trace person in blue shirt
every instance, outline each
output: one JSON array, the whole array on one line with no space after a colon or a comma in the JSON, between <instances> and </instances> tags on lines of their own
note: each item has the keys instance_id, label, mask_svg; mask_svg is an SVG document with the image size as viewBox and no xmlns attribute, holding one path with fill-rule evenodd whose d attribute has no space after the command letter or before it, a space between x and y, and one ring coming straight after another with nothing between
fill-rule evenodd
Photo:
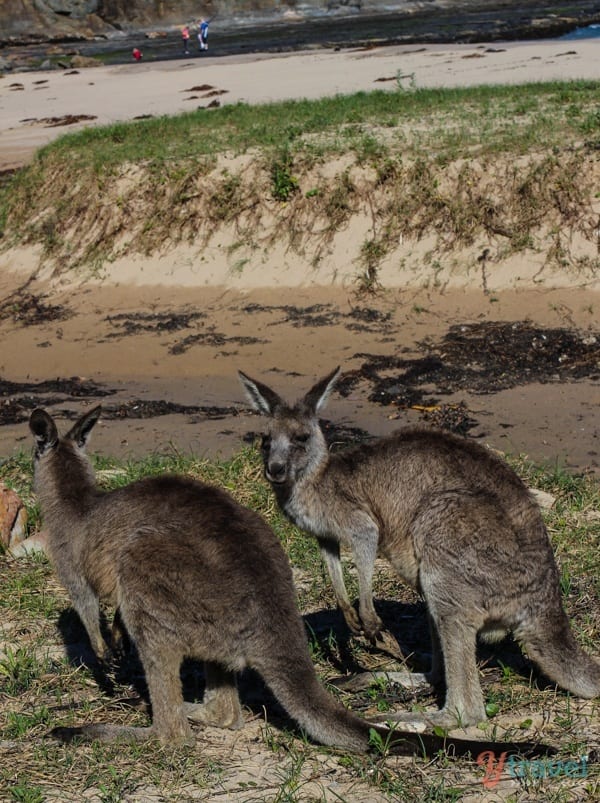
<instances>
[{"instance_id":1,"label":"person in blue shirt","mask_svg":"<svg viewBox=\"0 0 600 803\"><path fill-rule=\"evenodd\" d=\"M208 48L207 40L208 36L208 28L210 20L201 19L199 24L198 31L198 36L199 48L201 51L209 49Z\"/></svg>"}]
</instances>

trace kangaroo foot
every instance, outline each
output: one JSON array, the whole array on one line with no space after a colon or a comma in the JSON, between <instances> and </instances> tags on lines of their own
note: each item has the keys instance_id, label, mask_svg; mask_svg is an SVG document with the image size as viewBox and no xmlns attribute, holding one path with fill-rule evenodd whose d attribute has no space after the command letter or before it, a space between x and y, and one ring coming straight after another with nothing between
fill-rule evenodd
<instances>
[{"instance_id":1,"label":"kangaroo foot","mask_svg":"<svg viewBox=\"0 0 600 803\"><path fill-rule=\"evenodd\" d=\"M345 677L338 679L332 680L333 685L346 691L355 692L367 689L380 679L386 680L387 682L397 684L411 690L419 690L428 685L427 680L425 675L421 673L415 673L404 670L399 671L383 671L365 672L349 677Z\"/></svg>"},{"instance_id":2,"label":"kangaroo foot","mask_svg":"<svg viewBox=\"0 0 600 803\"><path fill-rule=\"evenodd\" d=\"M196 724L201 725L232 729L239 729L244 725L244 721L240 705L224 705L219 701L212 700L206 703L184 703L184 712L187 719Z\"/></svg>"},{"instance_id":3,"label":"kangaroo foot","mask_svg":"<svg viewBox=\"0 0 600 803\"><path fill-rule=\"evenodd\" d=\"M346 624L353 636L357 636L363 634L363 625L355 609L351 606L342 606L340 605Z\"/></svg>"},{"instance_id":4,"label":"kangaroo foot","mask_svg":"<svg viewBox=\"0 0 600 803\"><path fill-rule=\"evenodd\" d=\"M466 714L460 715L455 712L444 709L431 712L404 712L382 716L380 721L398 722L411 728L420 730L440 727L446 730L451 730L460 727L464 728L472 725L476 725L486 719L485 711L482 716L475 714L470 715Z\"/></svg>"}]
</instances>

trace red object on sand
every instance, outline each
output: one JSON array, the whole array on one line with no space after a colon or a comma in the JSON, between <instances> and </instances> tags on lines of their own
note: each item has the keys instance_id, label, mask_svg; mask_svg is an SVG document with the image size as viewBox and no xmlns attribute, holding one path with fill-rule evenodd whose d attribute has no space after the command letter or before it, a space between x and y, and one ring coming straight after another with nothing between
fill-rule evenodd
<instances>
[{"instance_id":1,"label":"red object on sand","mask_svg":"<svg viewBox=\"0 0 600 803\"><path fill-rule=\"evenodd\" d=\"M132 51L132 55L134 59L138 62L142 59L142 52L136 47L134 47Z\"/></svg>"}]
</instances>

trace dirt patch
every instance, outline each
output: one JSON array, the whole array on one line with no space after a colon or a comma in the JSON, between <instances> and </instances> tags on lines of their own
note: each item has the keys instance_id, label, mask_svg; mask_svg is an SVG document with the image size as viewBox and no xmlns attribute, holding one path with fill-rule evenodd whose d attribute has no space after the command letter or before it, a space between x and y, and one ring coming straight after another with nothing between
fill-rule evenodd
<instances>
[{"instance_id":1,"label":"dirt patch","mask_svg":"<svg viewBox=\"0 0 600 803\"><path fill-rule=\"evenodd\" d=\"M238 410L232 407L226 408L214 406L180 405L163 400L153 401L145 401L138 399L115 406L108 405L103 407L103 417L107 419L125 418L136 419L145 419L172 414L200 415L210 419L218 420L238 415ZM73 418L78 417L73 414Z\"/></svg>"},{"instance_id":2,"label":"dirt patch","mask_svg":"<svg viewBox=\"0 0 600 803\"><path fill-rule=\"evenodd\" d=\"M594 313L599 302L591 291L543 290L498 293L493 304L480 292L441 293L401 291L358 297L338 288L260 290L243 293L221 289L161 288L160 298L153 287L83 288L61 293L33 284L26 291L39 301L30 308L60 309L62 318L33 314L31 319L12 314L0 316L0 333L4 346L0 362L0 451L5 455L31 444L27 420L34 406L45 406L66 423L81 413L82 405L103 404L104 416L92 446L100 452L126 458L174 448L199 454L229 456L259 435L263 422L249 411L235 373L240 369L266 381L291 400L297 398L320 376L340 363L344 374L323 415L331 448L392 432L400 426L423 421L474 437L511 454L526 454L538 461L559 461L575 471L599 471L600 439L597 410L600 363L599 334Z\"/></svg>"},{"instance_id":3,"label":"dirt patch","mask_svg":"<svg viewBox=\"0 0 600 803\"><path fill-rule=\"evenodd\" d=\"M83 380L76 378L48 380L36 383L24 383L12 382L0 379L0 426L5 426L27 421L32 410L39 406L52 407L64 402L65 398L98 400L115 392L101 387L93 382Z\"/></svg>"},{"instance_id":4,"label":"dirt patch","mask_svg":"<svg viewBox=\"0 0 600 803\"><path fill-rule=\"evenodd\" d=\"M349 330L358 331L385 331L385 324L390 322L393 314L370 308L353 307L349 312L342 312L332 304L315 304L308 307L300 307L291 305L267 306L255 303L246 305L241 309L248 314L257 312L268 313L281 312L285 315L276 321L270 322L270 326L286 323L298 328L305 327L323 327L341 323Z\"/></svg>"},{"instance_id":5,"label":"dirt patch","mask_svg":"<svg viewBox=\"0 0 600 803\"><path fill-rule=\"evenodd\" d=\"M69 400L82 399L90 400L98 403L117 392L103 387L91 381L85 381L78 378L72 378L33 383L16 383L0 380L0 426L19 423L28 420L30 412L36 407L55 408ZM198 416L216 420L238 415L237 408L200 405L186 405L160 400L133 399L115 404L102 402L102 415L105 420L126 419L146 419L173 414ZM76 420L81 413L70 409L60 408L54 412L61 418L67 420Z\"/></svg>"},{"instance_id":6,"label":"dirt patch","mask_svg":"<svg viewBox=\"0 0 600 803\"><path fill-rule=\"evenodd\" d=\"M213 331L209 331L204 333L196 335L191 335L186 337L169 348L170 353L176 355L185 353L190 348L195 345L205 345L219 347L232 343L240 345L248 345L268 342L262 339L248 336L244 337L235 336L229 337L220 332Z\"/></svg>"},{"instance_id":7,"label":"dirt patch","mask_svg":"<svg viewBox=\"0 0 600 803\"><path fill-rule=\"evenodd\" d=\"M534 382L562 382L586 378L600 380L600 332L563 328L544 328L527 321L487 321L452 325L438 343L429 337L416 345L423 356L408 359L390 354L353 354L354 358L364 360L359 368L344 372L337 386L338 392L347 398L362 380L370 386L369 400L384 405L420 408L429 420L435 420L431 408L439 404L440 397L462 391L478 394L489 394ZM392 313L368 307L355 307L345 313L331 304L316 304L304 307L292 305L264 305L253 303L240 307L243 314L261 313L278 319L267 322L266 327L289 325L295 328L324 328L339 325L350 331L393 333ZM143 333L158 335L194 328L210 319L206 312L121 312L103 318L114 330L105 337L119 339ZM0 382L0 394L5 397L25 392L42 396L53 390L72 396L103 396L114 392L76 378L37 383ZM73 313L61 305L48 305L32 294L25 294L18 301L5 303L0 310L8 310L15 321L29 326L64 318ZM225 334L210 324L205 332L189 335L168 345L169 354L178 355L197 345L216 348L231 344L244 346L269 343L266 338ZM140 410L132 416L146 418L171 412L201 413L202 407L136 400L121 410ZM466 407L446 404L445 415L436 417L442 426L464 429ZM127 411L118 415L127 418Z\"/></svg>"},{"instance_id":8,"label":"dirt patch","mask_svg":"<svg viewBox=\"0 0 600 803\"><path fill-rule=\"evenodd\" d=\"M118 330L109 336L119 337L142 332L166 332L177 331L188 328L194 323L207 318L206 314L200 312L186 313L167 312L151 313L134 312L107 316L105 320Z\"/></svg>"}]
</instances>

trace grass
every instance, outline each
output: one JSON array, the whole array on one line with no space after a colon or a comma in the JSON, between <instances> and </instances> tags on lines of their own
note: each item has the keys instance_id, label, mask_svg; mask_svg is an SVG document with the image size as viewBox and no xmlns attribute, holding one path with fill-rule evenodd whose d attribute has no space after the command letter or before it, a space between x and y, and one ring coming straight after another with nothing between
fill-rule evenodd
<instances>
[{"instance_id":1,"label":"grass","mask_svg":"<svg viewBox=\"0 0 600 803\"><path fill-rule=\"evenodd\" d=\"M53 726L90 720L146 723L146 711L126 704L137 686L126 665L116 665L103 682L92 664L66 653L64 645L85 642L85 634L69 610L69 601L44 557L15 560L0 556L0 757L0 801L82 800L117 801L220 799L250 801L457 801L482 792L483 769L468 761L439 756L430 762L387 756L384 743L370 756L356 756L311 745L284 720L253 678L241 678L247 721L241 732L202 731L194 748L175 752L152 743L139 745L59 745L46 736ZM333 609L334 599L314 542L282 518L262 474L258 452L249 446L224 463L173 455L123 463L98 456L95 461L101 486L111 489L145 476L176 470L227 488L239 502L260 511L275 530L294 564L301 610L305 613L312 657L323 681L356 669L393 668L395 664L357 639L349 639ZM539 735L561 749L559 760L570 760L586 754L598 742L598 701L583 702L542 683L514 644L507 642L480 651L480 672L490 718L483 727L488 738L531 739ZM516 459L513 465L529 484L555 494L557 503L545 516L562 573L564 600L579 640L590 652L600 653L600 485L594 480ZM423 607L414 593L402 585L385 564L378 564L374 589L383 618L417 661L428 640ZM600 789L598 765L588 764L586 777L520 778L509 782L504 773L502 799L558 801L596 799ZM363 692L350 693L329 687L343 702L364 715L402 708L435 706L436 702L427 691L416 696L383 679ZM32 530L40 526L31 487L31 460L19 454L0 465L0 478L20 493L31 515ZM184 684L193 686L198 669L193 665L185 669Z\"/></svg>"},{"instance_id":2,"label":"grass","mask_svg":"<svg viewBox=\"0 0 600 803\"><path fill-rule=\"evenodd\" d=\"M68 134L39 151L35 161L0 187L0 228L6 248L20 243L40 243L44 259L55 261L58 270L80 268L97 270L116 257L154 252L167 241L206 244L220 227L233 227L237 240L252 248L284 242L316 265L353 215L367 214L372 220L372 234L355 255L358 281L369 289L376 286L380 262L394 252L400 242L434 236L441 251L493 243L491 258L534 248L545 252L549 261L578 270L597 271L595 198L598 184L597 151L600 146L600 87L596 81L455 89L377 91L311 101L289 101L261 106L227 105L219 109L117 124ZM571 240L576 233L590 244L590 253L574 253Z\"/></svg>"}]
</instances>

